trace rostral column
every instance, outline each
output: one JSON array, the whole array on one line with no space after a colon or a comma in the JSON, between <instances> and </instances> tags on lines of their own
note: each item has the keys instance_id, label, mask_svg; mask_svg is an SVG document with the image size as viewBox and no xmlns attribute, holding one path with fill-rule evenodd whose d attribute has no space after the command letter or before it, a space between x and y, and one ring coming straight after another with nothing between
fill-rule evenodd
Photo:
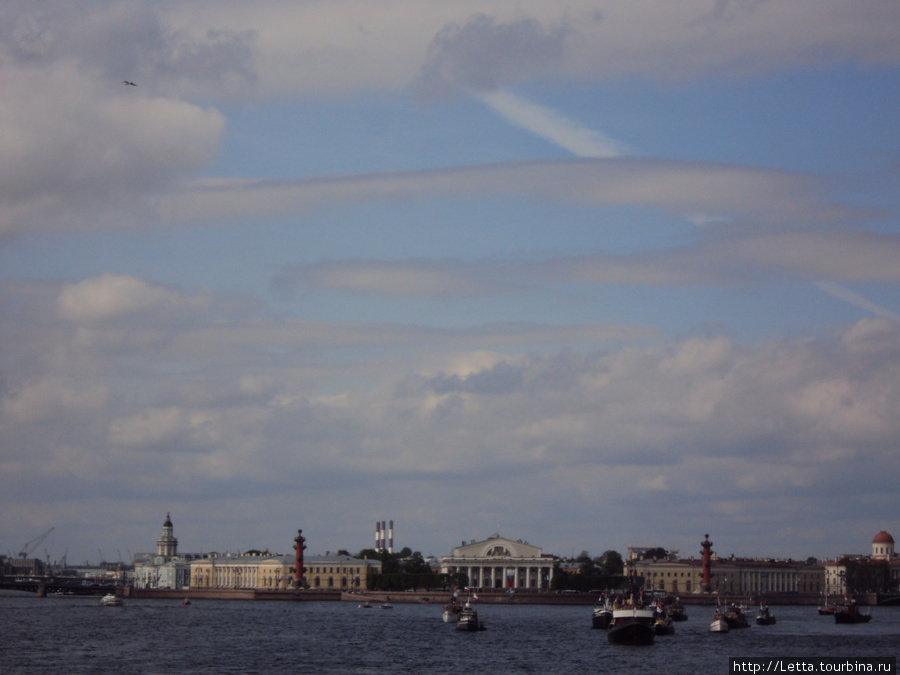
<instances>
[{"instance_id":1,"label":"rostral column","mask_svg":"<svg viewBox=\"0 0 900 675\"><path fill-rule=\"evenodd\" d=\"M711 589L711 548L713 544L709 539L709 535L705 533L705 540L701 542L702 552L702 581L701 588L703 592L709 593Z\"/></svg>"},{"instance_id":2,"label":"rostral column","mask_svg":"<svg viewBox=\"0 0 900 675\"><path fill-rule=\"evenodd\" d=\"M298 531L298 535L294 538L295 562L294 583L296 588L300 589L305 586L304 576L305 570L303 564L303 552L306 547L305 544L305 539L302 535L302 529Z\"/></svg>"}]
</instances>

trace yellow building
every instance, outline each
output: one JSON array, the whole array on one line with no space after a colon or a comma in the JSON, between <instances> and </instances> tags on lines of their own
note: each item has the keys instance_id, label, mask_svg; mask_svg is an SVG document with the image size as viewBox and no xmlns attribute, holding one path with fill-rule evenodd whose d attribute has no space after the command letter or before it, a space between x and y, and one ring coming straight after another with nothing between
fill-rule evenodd
<instances>
[{"instance_id":1,"label":"yellow building","mask_svg":"<svg viewBox=\"0 0 900 675\"><path fill-rule=\"evenodd\" d=\"M822 593L825 588L825 569L823 565L789 560L732 558L723 559L714 558L711 565L711 591L729 594L748 594L759 595L779 593ZM674 560L629 560L626 564L626 573L644 577L644 588L675 594L700 593L702 578L702 561L698 559L678 559Z\"/></svg>"},{"instance_id":2,"label":"yellow building","mask_svg":"<svg viewBox=\"0 0 900 675\"><path fill-rule=\"evenodd\" d=\"M286 590L293 587L295 559L293 555L217 555L212 555L191 561L191 588L277 590ZM308 588L332 590L366 590L368 571L380 572L381 563L377 561L357 559L346 555L308 556L304 561L305 573L304 577Z\"/></svg>"}]
</instances>

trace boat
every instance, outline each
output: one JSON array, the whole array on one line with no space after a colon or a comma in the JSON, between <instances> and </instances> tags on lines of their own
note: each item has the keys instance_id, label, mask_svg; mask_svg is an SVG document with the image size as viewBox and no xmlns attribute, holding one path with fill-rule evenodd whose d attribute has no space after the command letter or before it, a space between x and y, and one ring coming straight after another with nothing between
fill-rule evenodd
<instances>
[{"instance_id":1,"label":"boat","mask_svg":"<svg viewBox=\"0 0 900 675\"><path fill-rule=\"evenodd\" d=\"M709 632L718 633L726 633L730 631L730 627L724 616L720 606L717 606L713 616L713 619L709 627Z\"/></svg>"},{"instance_id":2,"label":"boat","mask_svg":"<svg viewBox=\"0 0 900 675\"><path fill-rule=\"evenodd\" d=\"M462 609L462 606L455 595L451 597L451 598L449 603L443 606L443 613L442 617L444 622L456 622Z\"/></svg>"},{"instance_id":3,"label":"boat","mask_svg":"<svg viewBox=\"0 0 900 675\"><path fill-rule=\"evenodd\" d=\"M661 608L657 608L654 623L654 631L657 636L666 635L673 635L675 632L675 627L673 622L667 611Z\"/></svg>"},{"instance_id":4,"label":"boat","mask_svg":"<svg viewBox=\"0 0 900 675\"><path fill-rule=\"evenodd\" d=\"M364 601L366 602L360 603L358 604L358 608L371 608L372 606L370 602L368 601Z\"/></svg>"},{"instance_id":5,"label":"boat","mask_svg":"<svg viewBox=\"0 0 900 675\"><path fill-rule=\"evenodd\" d=\"M654 644L656 634L654 628L655 615L654 610L644 607L642 601L619 608L613 608L613 616L607 631L608 641L615 644L642 646Z\"/></svg>"},{"instance_id":6,"label":"boat","mask_svg":"<svg viewBox=\"0 0 900 675\"><path fill-rule=\"evenodd\" d=\"M385 603L381 604L380 608L384 610L393 609L393 605L389 603Z\"/></svg>"},{"instance_id":7,"label":"boat","mask_svg":"<svg viewBox=\"0 0 900 675\"><path fill-rule=\"evenodd\" d=\"M456 625L457 630L471 632L485 630L484 624L479 621L477 611L471 606L470 602L467 601L460 611Z\"/></svg>"},{"instance_id":8,"label":"boat","mask_svg":"<svg viewBox=\"0 0 900 675\"><path fill-rule=\"evenodd\" d=\"M834 614L835 623L846 624L866 623L871 620L871 615L861 613L857 604L853 600L837 608Z\"/></svg>"},{"instance_id":9,"label":"boat","mask_svg":"<svg viewBox=\"0 0 900 675\"><path fill-rule=\"evenodd\" d=\"M730 629L748 628L750 625L744 613L743 606L733 603L724 611L723 616L724 620L727 622Z\"/></svg>"},{"instance_id":10,"label":"boat","mask_svg":"<svg viewBox=\"0 0 900 675\"><path fill-rule=\"evenodd\" d=\"M761 603L757 614L756 621L757 625L772 625L776 623L776 618L771 613L767 605Z\"/></svg>"},{"instance_id":11,"label":"boat","mask_svg":"<svg viewBox=\"0 0 900 675\"><path fill-rule=\"evenodd\" d=\"M607 596L602 604L595 605L592 615L592 629L607 629L612 619L613 609L609 601L608 597Z\"/></svg>"},{"instance_id":12,"label":"boat","mask_svg":"<svg viewBox=\"0 0 900 675\"><path fill-rule=\"evenodd\" d=\"M672 621L680 622L681 621L685 621L689 618L682 604L681 605L680 599L676 598L672 603L667 606L667 612Z\"/></svg>"},{"instance_id":13,"label":"boat","mask_svg":"<svg viewBox=\"0 0 900 675\"><path fill-rule=\"evenodd\" d=\"M818 606L818 615L834 615L837 610L837 606L833 604L829 604L828 599L827 593L825 593L824 600L824 604Z\"/></svg>"},{"instance_id":14,"label":"boat","mask_svg":"<svg viewBox=\"0 0 900 675\"><path fill-rule=\"evenodd\" d=\"M187 598L186 597L183 601L183 605L186 606L191 605L191 600Z\"/></svg>"},{"instance_id":15,"label":"boat","mask_svg":"<svg viewBox=\"0 0 900 675\"><path fill-rule=\"evenodd\" d=\"M99 603L104 606L122 606L124 603L122 599L116 596L112 593L108 593L108 594L102 597Z\"/></svg>"}]
</instances>

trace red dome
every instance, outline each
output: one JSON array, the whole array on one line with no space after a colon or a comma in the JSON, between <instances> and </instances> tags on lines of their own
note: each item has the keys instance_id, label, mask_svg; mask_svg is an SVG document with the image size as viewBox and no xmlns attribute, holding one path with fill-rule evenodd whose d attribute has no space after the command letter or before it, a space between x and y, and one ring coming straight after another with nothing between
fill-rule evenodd
<instances>
[{"instance_id":1,"label":"red dome","mask_svg":"<svg viewBox=\"0 0 900 675\"><path fill-rule=\"evenodd\" d=\"M887 532L883 531L878 532L873 539L872 543L888 543L893 544L894 540L892 536Z\"/></svg>"}]
</instances>

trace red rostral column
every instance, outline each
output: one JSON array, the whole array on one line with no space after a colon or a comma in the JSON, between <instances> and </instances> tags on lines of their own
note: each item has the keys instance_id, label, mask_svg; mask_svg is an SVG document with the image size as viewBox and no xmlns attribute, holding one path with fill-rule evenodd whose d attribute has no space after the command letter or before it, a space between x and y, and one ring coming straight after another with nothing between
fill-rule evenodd
<instances>
[{"instance_id":1,"label":"red rostral column","mask_svg":"<svg viewBox=\"0 0 900 675\"><path fill-rule=\"evenodd\" d=\"M711 588L711 548L713 544L709 539L709 535L705 533L705 540L701 542L702 552L702 583L701 587L703 592L710 592Z\"/></svg>"},{"instance_id":2,"label":"red rostral column","mask_svg":"<svg viewBox=\"0 0 900 675\"><path fill-rule=\"evenodd\" d=\"M295 571L294 575L295 579L295 587L299 589L304 587L304 576L305 570L303 566L303 552L306 547L305 544L305 539L302 535L302 529L298 530L298 534L294 539L295 543L294 547L295 551Z\"/></svg>"}]
</instances>

